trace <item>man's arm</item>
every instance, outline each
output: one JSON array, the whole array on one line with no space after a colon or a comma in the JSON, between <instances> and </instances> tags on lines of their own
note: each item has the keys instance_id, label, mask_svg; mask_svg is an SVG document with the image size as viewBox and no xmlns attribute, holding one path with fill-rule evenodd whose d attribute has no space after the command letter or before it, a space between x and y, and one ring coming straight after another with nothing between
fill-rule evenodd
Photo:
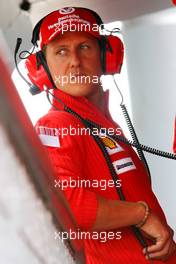
<instances>
[{"instance_id":1,"label":"man's arm","mask_svg":"<svg viewBox=\"0 0 176 264\"><path fill-rule=\"evenodd\" d=\"M145 207L139 203L133 202L122 201L114 200L108 200L99 196L98 198L97 196L98 202L98 208L96 220L92 228L93 230L112 229L120 228L138 224L144 216L145 212Z\"/></svg>"},{"instance_id":2,"label":"man's arm","mask_svg":"<svg viewBox=\"0 0 176 264\"><path fill-rule=\"evenodd\" d=\"M101 197L98 197L98 207L96 220L91 230L99 230L103 229L104 230L120 228L139 224L145 216L146 209L141 203L133 202L121 201L107 200ZM175 253L176 255L176 245L173 239L173 232L170 227L159 219L157 215L156 215L151 211L148 216L145 223L140 228L147 236L152 238L156 241L154 244L143 250L143 252L146 256L147 259L150 255L150 258L155 259L160 259L165 260Z\"/></svg>"}]
</instances>

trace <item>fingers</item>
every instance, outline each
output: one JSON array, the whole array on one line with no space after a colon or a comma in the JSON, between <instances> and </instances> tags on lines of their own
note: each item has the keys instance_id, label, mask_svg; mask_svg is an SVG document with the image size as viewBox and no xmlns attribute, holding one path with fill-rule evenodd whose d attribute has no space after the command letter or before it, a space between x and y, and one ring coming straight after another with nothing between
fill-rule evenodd
<instances>
[{"instance_id":1,"label":"fingers","mask_svg":"<svg viewBox=\"0 0 176 264\"><path fill-rule=\"evenodd\" d=\"M166 231L162 232L162 235L161 235L157 237L156 236L155 244L152 245L147 248L148 253L153 253L159 251L161 251L165 246L170 239L171 242L172 238L171 235L169 231L170 230L164 230Z\"/></svg>"},{"instance_id":2,"label":"fingers","mask_svg":"<svg viewBox=\"0 0 176 264\"><path fill-rule=\"evenodd\" d=\"M175 242L171 239L170 239L161 247L161 242L158 248L161 248L158 251L153 250L152 252L151 249L152 246L148 247L148 248L143 250L143 252L145 255L146 259L154 259L158 260L158 259L162 260L166 260L172 255L175 253L176 253L176 246ZM150 247L150 252L149 250Z\"/></svg>"},{"instance_id":3,"label":"fingers","mask_svg":"<svg viewBox=\"0 0 176 264\"><path fill-rule=\"evenodd\" d=\"M161 221L155 214L151 212L146 222L141 228L141 229L145 235L146 236L154 243L142 251L147 259L165 260L169 258L173 254L175 246L174 244L175 244L173 240L173 230L166 224ZM152 239L149 237L153 237L153 239Z\"/></svg>"},{"instance_id":4,"label":"fingers","mask_svg":"<svg viewBox=\"0 0 176 264\"><path fill-rule=\"evenodd\" d=\"M169 239L164 245L163 244L161 248L161 245L159 245L158 250L152 250L151 252L151 247L149 252L149 249L145 251L146 260L147 259L159 259L166 260L164 259L168 257L169 250L171 243L171 242Z\"/></svg>"},{"instance_id":5,"label":"fingers","mask_svg":"<svg viewBox=\"0 0 176 264\"><path fill-rule=\"evenodd\" d=\"M167 242L171 240L172 239L168 236L166 239L156 240L156 243L150 246L149 245L147 249L148 253L152 253L162 251L163 249L167 244Z\"/></svg>"}]
</instances>

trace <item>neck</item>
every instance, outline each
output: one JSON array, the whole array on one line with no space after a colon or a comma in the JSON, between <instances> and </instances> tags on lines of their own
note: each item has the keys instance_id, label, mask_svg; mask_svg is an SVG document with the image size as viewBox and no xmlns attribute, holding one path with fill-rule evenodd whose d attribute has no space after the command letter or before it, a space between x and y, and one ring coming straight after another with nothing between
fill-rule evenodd
<instances>
[{"instance_id":1,"label":"neck","mask_svg":"<svg viewBox=\"0 0 176 264\"><path fill-rule=\"evenodd\" d=\"M105 114L104 99L102 86L99 86L96 90L96 92L91 94L85 97L89 100L89 101L93 103L103 114Z\"/></svg>"}]
</instances>

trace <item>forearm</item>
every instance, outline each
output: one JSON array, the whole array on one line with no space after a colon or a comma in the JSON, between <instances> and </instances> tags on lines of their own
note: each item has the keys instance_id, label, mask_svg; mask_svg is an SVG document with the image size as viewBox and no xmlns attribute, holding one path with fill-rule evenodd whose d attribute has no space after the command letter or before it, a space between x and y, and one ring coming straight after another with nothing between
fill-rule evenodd
<instances>
[{"instance_id":1,"label":"forearm","mask_svg":"<svg viewBox=\"0 0 176 264\"><path fill-rule=\"evenodd\" d=\"M102 230L100 229L106 230L119 228L138 224L144 216L145 212L145 208L139 203L135 202L131 202L112 200L108 200L99 196L98 199L98 208L97 213L96 220L92 228L94 230Z\"/></svg>"}]
</instances>

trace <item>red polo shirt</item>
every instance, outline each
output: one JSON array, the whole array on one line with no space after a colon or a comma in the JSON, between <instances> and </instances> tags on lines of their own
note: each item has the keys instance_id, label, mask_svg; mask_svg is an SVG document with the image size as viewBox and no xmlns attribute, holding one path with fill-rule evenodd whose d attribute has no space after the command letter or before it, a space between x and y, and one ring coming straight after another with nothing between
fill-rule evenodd
<instances>
[{"instance_id":1,"label":"red polo shirt","mask_svg":"<svg viewBox=\"0 0 176 264\"><path fill-rule=\"evenodd\" d=\"M43 117L36 123L36 130L40 138L45 146L56 173L58 180L68 184L73 180L74 184L67 186L64 190L65 196L69 203L76 220L81 231L89 231L95 222L98 204L97 199L97 194L107 199L120 200L113 185L112 187L112 178L104 157L101 151L93 138L88 133L82 132L84 127L81 121L70 113L64 112L60 103L54 100L54 104L60 111L53 108ZM165 222L165 218L163 212L151 188L146 170L133 149L129 146L120 142L116 142L109 137L104 137L103 141L109 154L114 167L121 181L122 188L127 201L137 201L141 200L146 201L155 213ZM150 263L144 257L141 246L129 227L116 230L108 230L106 233L101 233L98 238L89 237L84 239L84 243L86 259L87 264L112 264L116 263L123 264L141 264ZM86 118L100 124L102 128L114 130L119 134L120 128L112 119L108 110L108 92L105 92L106 102L106 111L105 115L94 105L84 97L73 97L59 90L54 91L54 94L68 106L84 118ZM102 239L101 235L107 235L108 231L111 231L111 238L106 239ZM176 264L176 257L173 258L164 263ZM121 232L120 240L116 232ZM152 263L163 263L162 261L155 261Z\"/></svg>"}]
</instances>

